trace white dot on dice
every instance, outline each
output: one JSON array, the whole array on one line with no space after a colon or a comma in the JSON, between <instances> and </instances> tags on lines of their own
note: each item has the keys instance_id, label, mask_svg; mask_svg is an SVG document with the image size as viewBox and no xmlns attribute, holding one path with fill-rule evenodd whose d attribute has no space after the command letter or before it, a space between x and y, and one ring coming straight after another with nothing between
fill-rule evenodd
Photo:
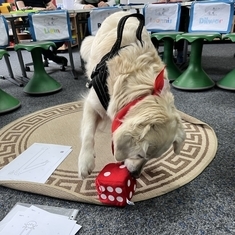
<instances>
[{"instance_id":1,"label":"white dot on dice","mask_svg":"<svg viewBox=\"0 0 235 235\"><path fill-rule=\"evenodd\" d=\"M108 186L107 189L109 192L113 192L114 191L112 187L110 186Z\"/></svg>"},{"instance_id":2,"label":"white dot on dice","mask_svg":"<svg viewBox=\"0 0 235 235\"><path fill-rule=\"evenodd\" d=\"M132 198L132 193L133 195L132 190L129 194L129 198Z\"/></svg>"},{"instance_id":3,"label":"white dot on dice","mask_svg":"<svg viewBox=\"0 0 235 235\"><path fill-rule=\"evenodd\" d=\"M110 201L114 201L115 198L111 195L109 195L108 198Z\"/></svg>"},{"instance_id":4,"label":"white dot on dice","mask_svg":"<svg viewBox=\"0 0 235 235\"><path fill-rule=\"evenodd\" d=\"M102 195L100 197L104 200L108 197L104 194L100 194Z\"/></svg>"},{"instance_id":5,"label":"white dot on dice","mask_svg":"<svg viewBox=\"0 0 235 235\"><path fill-rule=\"evenodd\" d=\"M104 175L106 177L110 176L111 174L111 172L105 172Z\"/></svg>"},{"instance_id":6,"label":"white dot on dice","mask_svg":"<svg viewBox=\"0 0 235 235\"><path fill-rule=\"evenodd\" d=\"M119 168L122 169L126 167L125 165L120 165Z\"/></svg>"},{"instance_id":7,"label":"white dot on dice","mask_svg":"<svg viewBox=\"0 0 235 235\"><path fill-rule=\"evenodd\" d=\"M116 193L121 194L122 193L122 189L120 187L116 187L118 188L115 188Z\"/></svg>"},{"instance_id":8,"label":"white dot on dice","mask_svg":"<svg viewBox=\"0 0 235 235\"><path fill-rule=\"evenodd\" d=\"M123 202L123 198L119 196L115 199L119 202Z\"/></svg>"},{"instance_id":9,"label":"white dot on dice","mask_svg":"<svg viewBox=\"0 0 235 235\"><path fill-rule=\"evenodd\" d=\"M105 191L105 187L104 186L100 186L99 189L102 193L103 192Z\"/></svg>"}]
</instances>

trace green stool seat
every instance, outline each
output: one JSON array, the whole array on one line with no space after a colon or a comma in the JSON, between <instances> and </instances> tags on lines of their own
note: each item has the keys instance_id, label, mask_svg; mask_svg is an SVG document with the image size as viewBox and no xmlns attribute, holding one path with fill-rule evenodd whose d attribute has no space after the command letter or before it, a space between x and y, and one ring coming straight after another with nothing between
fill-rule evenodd
<instances>
[{"instance_id":1,"label":"green stool seat","mask_svg":"<svg viewBox=\"0 0 235 235\"><path fill-rule=\"evenodd\" d=\"M55 43L47 41L39 41L41 42L36 42L22 43L18 44L14 47L16 51L19 50L24 49L30 52L31 52L32 59L34 67L34 72L33 76L24 88L24 92L30 94L34 95L41 94L46 94L55 92L61 90L62 88L61 84L54 79L46 72L43 64L42 55L42 49L48 50L50 46L56 47Z\"/></svg>"},{"instance_id":2,"label":"green stool seat","mask_svg":"<svg viewBox=\"0 0 235 235\"><path fill-rule=\"evenodd\" d=\"M216 83L217 86L223 89L228 90L235 90L235 69L234 69L227 74L220 80ZM233 42L235 42L235 33L228 33L230 34L225 34L223 37L223 39L229 39Z\"/></svg>"},{"instance_id":3,"label":"green stool seat","mask_svg":"<svg viewBox=\"0 0 235 235\"><path fill-rule=\"evenodd\" d=\"M203 69L201 63L201 59L204 40L211 41L217 38L221 39L221 34L216 32L197 32L193 33L186 33L179 35L177 35L176 40L177 41L184 39L191 43L191 51L189 60L189 64L187 68L172 84L174 87L179 89L186 90L203 90L208 89L214 87L215 83L206 73Z\"/></svg>"},{"instance_id":4,"label":"green stool seat","mask_svg":"<svg viewBox=\"0 0 235 235\"><path fill-rule=\"evenodd\" d=\"M158 40L163 40L164 46L163 58L163 62L166 64L166 68L168 75L168 79L171 81L173 81L180 76L182 72L180 70L176 65L173 59L173 55L174 41L176 40L176 36L180 34L183 34L183 32L169 31L163 31L165 32L160 32L151 34L151 38L155 38Z\"/></svg>"}]
</instances>

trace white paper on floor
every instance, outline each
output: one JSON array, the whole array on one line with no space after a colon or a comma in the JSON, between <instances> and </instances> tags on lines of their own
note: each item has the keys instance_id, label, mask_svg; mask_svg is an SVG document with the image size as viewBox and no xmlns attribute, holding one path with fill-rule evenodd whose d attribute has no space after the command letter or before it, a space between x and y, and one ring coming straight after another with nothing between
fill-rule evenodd
<instances>
[{"instance_id":1,"label":"white paper on floor","mask_svg":"<svg viewBox=\"0 0 235 235\"><path fill-rule=\"evenodd\" d=\"M74 235L80 230L81 226L77 224L75 220L71 220L66 216L51 213L32 205L32 206L23 210L21 209L16 212L11 219L8 216L8 221L4 225L4 226L0 232L0 235L43 235L50 235L54 234L59 235Z\"/></svg>"},{"instance_id":2,"label":"white paper on floor","mask_svg":"<svg viewBox=\"0 0 235 235\"><path fill-rule=\"evenodd\" d=\"M53 144L35 143L27 149L16 158L0 170L0 180L6 180L27 181L39 183L45 183L46 181L58 166L68 155L72 150L71 146L57 145Z\"/></svg>"}]
</instances>

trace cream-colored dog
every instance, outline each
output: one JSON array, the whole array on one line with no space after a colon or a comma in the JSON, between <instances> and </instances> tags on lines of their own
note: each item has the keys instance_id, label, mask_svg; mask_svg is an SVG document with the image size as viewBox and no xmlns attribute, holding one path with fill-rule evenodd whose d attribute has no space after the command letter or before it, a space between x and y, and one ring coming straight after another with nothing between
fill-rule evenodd
<instances>
[{"instance_id":1,"label":"cream-colored dog","mask_svg":"<svg viewBox=\"0 0 235 235\"><path fill-rule=\"evenodd\" d=\"M169 88L165 67L151 41L149 34L144 27L142 34L142 44L136 38L136 31L139 23L136 18L129 18L125 24L121 46L122 46L117 55L107 61L108 71L108 76L107 81L110 100L107 111L103 107L100 102L94 89L91 88L85 100L84 104L83 117L81 125L81 147L78 167L79 177L84 178L91 174L95 166L94 138L97 127L101 122L106 122L109 118L114 123L118 124L113 133L113 148L114 156L117 161L123 161L127 168L135 177L139 176L143 167L148 160L159 157L173 145L175 154L179 154L185 138L185 134L180 117L174 105L174 98ZM111 15L103 22L96 35L85 38L81 46L80 55L86 63L86 69L88 78L90 78L92 72L103 56L110 51L117 37L117 24L122 17L131 13L125 12L118 12ZM164 75L163 82L163 86L160 90L153 94L156 79L160 73ZM132 104L127 110L125 115L117 117L118 113L130 104Z\"/></svg>"}]
</instances>

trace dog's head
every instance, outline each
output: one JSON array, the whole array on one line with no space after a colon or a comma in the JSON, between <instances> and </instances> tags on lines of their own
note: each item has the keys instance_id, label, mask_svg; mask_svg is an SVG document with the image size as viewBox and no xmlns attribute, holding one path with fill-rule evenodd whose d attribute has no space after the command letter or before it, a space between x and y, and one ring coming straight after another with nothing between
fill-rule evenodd
<instances>
[{"instance_id":1,"label":"dog's head","mask_svg":"<svg viewBox=\"0 0 235 235\"><path fill-rule=\"evenodd\" d=\"M128 169L134 177L138 177L140 174L146 162L151 159L159 157L173 145L174 152L178 155L185 139L185 134L179 113L177 111L174 105L174 100L173 96L170 92L166 91L158 96L150 95L146 97L130 109L129 111L122 121L122 124L113 134L114 156L117 161L123 161Z\"/></svg>"}]
</instances>

